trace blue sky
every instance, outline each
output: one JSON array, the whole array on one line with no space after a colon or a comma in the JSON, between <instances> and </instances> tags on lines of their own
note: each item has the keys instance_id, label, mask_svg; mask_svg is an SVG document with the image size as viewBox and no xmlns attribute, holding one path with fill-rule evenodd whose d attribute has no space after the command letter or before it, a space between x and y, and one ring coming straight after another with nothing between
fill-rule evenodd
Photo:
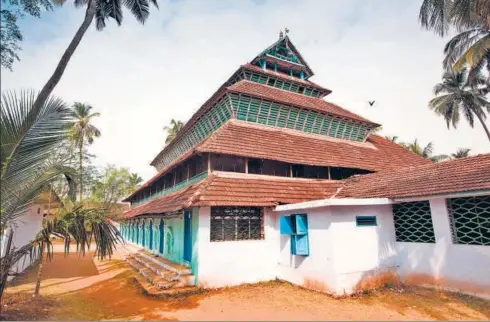
<instances>
[{"instance_id":1,"label":"blue sky","mask_svg":"<svg viewBox=\"0 0 490 322\"><path fill-rule=\"evenodd\" d=\"M175 0L159 2L159 11L153 8L146 24L142 27L126 10L122 27L112 23L100 33L93 26L84 37L55 92L69 103L80 101L92 104L103 115L96 121L103 134L91 147L99 165L109 163L127 167L148 178L155 173L149 163L163 146L165 135L163 128L172 118L187 120L234 71L276 40L280 29L286 26L290 29L290 37L316 74L312 80L334 91L326 99L383 125L383 135L396 135L407 141L418 137L423 145L433 140L436 153L450 153L461 147L471 148L473 153L489 153L490 146L479 123L472 129L462 120L458 130L448 130L444 121L427 108L433 85L440 81L443 45L447 41L421 29L417 20L420 0L302 1L258 0ZM84 11L69 4L43 15L42 19L26 19L21 25L25 40L22 44L21 62L14 64L14 72L2 71L2 89L41 88L54 69L61 55L82 21ZM368 100L376 100L375 107L369 107Z\"/></svg>"}]
</instances>

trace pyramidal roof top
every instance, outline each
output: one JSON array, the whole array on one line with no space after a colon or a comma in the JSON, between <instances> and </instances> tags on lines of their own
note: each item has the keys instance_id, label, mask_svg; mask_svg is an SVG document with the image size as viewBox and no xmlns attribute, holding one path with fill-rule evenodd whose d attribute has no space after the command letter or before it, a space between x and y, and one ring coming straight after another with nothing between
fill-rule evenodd
<instances>
[{"instance_id":1,"label":"pyramidal roof top","mask_svg":"<svg viewBox=\"0 0 490 322\"><path fill-rule=\"evenodd\" d=\"M266 66L262 64L268 64L277 70L278 68L283 71L288 73L292 76L298 75L301 79L306 79L314 75L313 71L291 41L288 35L284 35L281 30L279 39L260 53L252 60L252 64L258 64Z\"/></svg>"}]
</instances>

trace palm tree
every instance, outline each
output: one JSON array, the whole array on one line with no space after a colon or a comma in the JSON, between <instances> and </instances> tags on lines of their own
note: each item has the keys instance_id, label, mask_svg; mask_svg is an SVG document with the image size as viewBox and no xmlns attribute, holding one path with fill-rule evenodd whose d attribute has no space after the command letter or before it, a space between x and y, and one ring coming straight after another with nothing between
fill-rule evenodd
<instances>
[{"instance_id":1,"label":"palm tree","mask_svg":"<svg viewBox=\"0 0 490 322\"><path fill-rule=\"evenodd\" d=\"M172 119L170 123L170 126L166 126L165 125L164 130L167 131L167 136L165 142L165 144L169 144L173 139L175 139L179 131L181 131L185 124L181 121L180 121L173 119Z\"/></svg>"},{"instance_id":2,"label":"palm tree","mask_svg":"<svg viewBox=\"0 0 490 322\"><path fill-rule=\"evenodd\" d=\"M131 173L129 177L129 182L131 186L136 188L143 180L137 173Z\"/></svg>"},{"instance_id":3,"label":"palm tree","mask_svg":"<svg viewBox=\"0 0 490 322\"><path fill-rule=\"evenodd\" d=\"M451 123L455 129L459 122L461 113L464 115L471 127L474 127L474 115L478 118L482 125L490 141L490 132L485 122L486 116L485 110L490 113L490 103L486 98L484 91L468 84L468 75L465 69L460 73L456 73L452 71L448 71L444 73L442 83L437 84L434 88L434 94L437 96L429 102L429 108L446 119L448 129ZM480 75L475 78L478 83L485 83L484 77Z\"/></svg>"},{"instance_id":4,"label":"palm tree","mask_svg":"<svg viewBox=\"0 0 490 322\"><path fill-rule=\"evenodd\" d=\"M458 33L445 45L444 52L446 56L443 63L446 69L453 68L455 72L460 72L468 64L471 74L480 70L484 65L490 72L490 18L490 0L424 0L419 13L419 20L422 26L429 30L432 30L441 36L446 36L453 27Z\"/></svg>"},{"instance_id":5,"label":"palm tree","mask_svg":"<svg viewBox=\"0 0 490 322\"><path fill-rule=\"evenodd\" d=\"M96 0L74 0L75 6L79 7L86 6L85 16L83 21L62 56L54 72L42 89L34 102L34 109L38 109L43 105L59 82L72 56L95 17L97 30L102 30L106 25L106 20L114 19L119 26L123 18L122 6L125 6L140 23L144 24L149 15L149 10L150 2L158 8L157 0L114 0L110 1ZM64 4L67 0L54 0L55 3Z\"/></svg>"},{"instance_id":6,"label":"palm tree","mask_svg":"<svg viewBox=\"0 0 490 322\"><path fill-rule=\"evenodd\" d=\"M14 92L2 92L1 105L0 165L1 175L0 183L1 189L1 205L0 232L2 234L11 221L22 214L24 210L38 193L50 183L61 175L66 173L71 179L75 174L74 170L66 166L64 162L52 157L53 153L68 136L67 126L71 120L70 110L61 99L49 97L40 108L34 108L33 103L36 97L36 93L32 91L23 91L18 95Z\"/></svg>"},{"instance_id":7,"label":"palm tree","mask_svg":"<svg viewBox=\"0 0 490 322\"><path fill-rule=\"evenodd\" d=\"M92 144L95 137L100 137L100 130L91 123L91 120L95 117L100 115L100 113L90 113L93 107L89 105L77 102L73 105L72 114L75 121L70 126L70 135L72 139L79 148L79 160L80 192L80 201L82 201L83 195L83 149L85 143Z\"/></svg>"},{"instance_id":8,"label":"palm tree","mask_svg":"<svg viewBox=\"0 0 490 322\"><path fill-rule=\"evenodd\" d=\"M398 136L385 136L384 138L394 143L397 143L398 139Z\"/></svg>"},{"instance_id":9,"label":"palm tree","mask_svg":"<svg viewBox=\"0 0 490 322\"><path fill-rule=\"evenodd\" d=\"M0 238L6 236L7 241L3 256L0 260L0 300L3 293L10 268L33 248L25 247L19 250L13 249L12 244L15 228L16 218L22 216L35 197L52 182L62 175L72 178L75 174L74 170L66 166L60 158L53 158L53 154L68 136L67 125L71 120L71 113L66 104L58 98L50 97L39 108L35 108L33 104L37 94L32 91L23 91L18 95L14 92L2 92L0 126L1 130L0 141L0 205Z\"/></svg>"},{"instance_id":10,"label":"palm tree","mask_svg":"<svg viewBox=\"0 0 490 322\"><path fill-rule=\"evenodd\" d=\"M465 158L469 156L469 153L471 149L467 148L460 148L455 152L457 153L452 153L451 156L454 159Z\"/></svg>"},{"instance_id":11,"label":"palm tree","mask_svg":"<svg viewBox=\"0 0 490 322\"><path fill-rule=\"evenodd\" d=\"M406 143L399 143L408 150L426 159L428 159L434 162L438 162L442 160L446 159L449 157L446 155L433 155L433 144L434 143L430 142L424 147L423 147L418 143L418 139L416 139L412 142Z\"/></svg>"}]
</instances>

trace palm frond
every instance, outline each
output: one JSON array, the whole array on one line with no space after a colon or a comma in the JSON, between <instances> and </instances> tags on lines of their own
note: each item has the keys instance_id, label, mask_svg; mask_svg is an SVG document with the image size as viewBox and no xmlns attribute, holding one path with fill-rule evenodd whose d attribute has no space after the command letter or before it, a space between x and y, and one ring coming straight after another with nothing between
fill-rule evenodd
<instances>
[{"instance_id":1,"label":"palm frond","mask_svg":"<svg viewBox=\"0 0 490 322\"><path fill-rule=\"evenodd\" d=\"M455 36L445 45L444 49L444 53L446 56L443 61L443 64L446 69L451 69L452 67L462 54L466 51L484 35L484 32L480 29L472 29L460 33Z\"/></svg>"},{"instance_id":2,"label":"palm frond","mask_svg":"<svg viewBox=\"0 0 490 322\"><path fill-rule=\"evenodd\" d=\"M133 15L139 22L144 24L149 15L149 5L148 0L124 0L123 4L130 10Z\"/></svg>"},{"instance_id":3,"label":"palm frond","mask_svg":"<svg viewBox=\"0 0 490 322\"><path fill-rule=\"evenodd\" d=\"M471 150L472 149L466 148L458 148L458 150L454 153L451 154L451 157L455 159L468 157Z\"/></svg>"},{"instance_id":4,"label":"palm frond","mask_svg":"<svg viewBox=\"0 0 490 322\"><path fill-rule=\"evenodd\" d=\"M423 27L429 30L434 30L439 36L444 36L448 33L450 25L449 23L450 21L451 1L443 0L424 0L421 7L419 14L419 21Z\"/></svg>"},{"instance_id":5,"label":"palm frond","mask_svg":"<svg viewBox=\"0 0 490 322\"><path fill-rule=\"evenodd\" d=\"M475 67L482 62L481 61L486 59L488 51L490 51L490 32L487 32L487 35L481 38L465 51L459 57L454 64L453 69L457 72L461 71L467 64L471 68Z\"/></svg>"}]
</instances>

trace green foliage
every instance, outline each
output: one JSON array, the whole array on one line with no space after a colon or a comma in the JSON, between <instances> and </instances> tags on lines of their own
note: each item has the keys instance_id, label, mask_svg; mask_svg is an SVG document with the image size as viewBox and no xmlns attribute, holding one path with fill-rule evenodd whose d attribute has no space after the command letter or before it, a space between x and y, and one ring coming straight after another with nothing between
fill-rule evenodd
<instances>
[{"instance_id":1,"label":"green foliage","mask_svg":"<svg viewBox=\"0 0 490 322\"><path fill-rule=\"evenodd\" d=\"M472 72L477 72L485 66L490 71L490 0L424 0L421 7L419 15L419 20L422 26L429 30L431 30L441 36L445 36L453 29L459 32L445 45L444 52L446 56L443 63L447 70L453 68L455 72L461 72L467 65Z\"/></svg>"},{"instance_id":2,"label":"green foliage","mask_svg":"<svg viewBox=\"0 0 490 322\"><path fill-rule=\"evenodd\" d=\"M430 142L424 147L422 146L418 143L418 139L416 139L412 142L403 142L399 143L400 145L404 147L408 150L426 159L428 159L434 162L438 162L444 160L448 158L448 156L443 154L439 155L433 155L433 144L434 143Z\"/></svg>"},{"instance_id":3,"label":"green foliage","mask_svg":"<svg viewBox=\"0 0 490 322\"><path fill-rule=\"evenodd\" d=\"M93 118L100 116L100 113L90 113L93 107L87 104L76 102L72 108L71 114L74 120L69 126L70 136L73 143L78 147L79 167L80 200L80 202L83 198L84 192L84 176L83 165L85 148L87 144L92 145L94 138L101 136L100 130L91 123Z\"/></svg>"},{"instance_id":4,"label":"green foliage","mask_svg":"<svg viewBox=\"0 0 490 322\"><path fill-rule=\"evenodd\" d=\"M0 144L1 194L0 198L3 212L1 216L1 230L9 225L14 218L19 216L32 199L44 188L61 175L74 176L74 170L60 159L52 156L57 149L67 137L67 124L71 121L69 109L62 100L51 97L38 109L33 108L33 103L36 94L31 91L24 91L19 94L12 92L6 92L2 94L1 105L1 129Z\"/></svg>"},{"instance_id":5,"label":"green foliage","mask_svg":"<svg viewBox=\"0 0 490 322\"><path fill-rule=\"evenodd\" d=\"M464 158L468 157L471 150L472 149L466 148L458 148L458 150L454 153L451 154L451 158L455 159Z\"/></svg>"},{"instance_id":6,"label":"green foliage","mask_svg":"<svg viewBox=\"0 0 490 322\"><path fill-rule=\"evenodd\" d=\"M443 81L434 87L434 94L436 97L429 102L429 108L439 115L443 116L449 129L451 123L454 128L456 128L460 120L461 113L465 117L471 127L474 127L474 120L475 116L479 119L490 141L490 133L485 123L486 113L490 113L490 103L486 97L486 91L482 89L487 86L487 81L484 76L479 74L474 76L473 83L475 85L470 85L468 79L469 74L465 69L459 73L451 71L444 72Z\"/></svg>"},{"instance_id":7,"label":"green foliage","mask_svg":"<svg viewBox=\"0 0 490 322\"><path fill-rule=\"evenodd\" d=\"M185 124L184 122L178 120L172 119L170 123L170 126L165 126L163 130L167 131L167 136L165 142L165 144L169 144L172 140L176 138L177 134L181 131Z\"/></svg>"},{"instance_id":8,"label":"green foliage","mask_svg":"<svg viewBox=\"0 0 490 322\"><path fill-rule=\"evenodd\" d=\"M104 209L111 215L118 215L113 213L116 210L118 210L115 206L125 197L138 188L138 184L143 180L135 173L130 173L127 168L117 168L113 165L109 165L104 170L99 180L94 183L91 200L101 203Z\"/></svg>"},{"instance_id":9,"label":"green foliage","mask_svg":"<svg viewBox=\"0 0 490 322\"><path fill-rule=\"evenodd\" d=\"M1 66L12 71L12 66L14 62L19 60L18 53L21 49L19 44L23 39L23 37L18 26L18 19L23 17L27 14L31 16L39 18L43 10L52 10L52 3L48 0L1 0L2 7L0 11L1 16L0 39L0 48Z\"/></svg>"}]
</instances>

